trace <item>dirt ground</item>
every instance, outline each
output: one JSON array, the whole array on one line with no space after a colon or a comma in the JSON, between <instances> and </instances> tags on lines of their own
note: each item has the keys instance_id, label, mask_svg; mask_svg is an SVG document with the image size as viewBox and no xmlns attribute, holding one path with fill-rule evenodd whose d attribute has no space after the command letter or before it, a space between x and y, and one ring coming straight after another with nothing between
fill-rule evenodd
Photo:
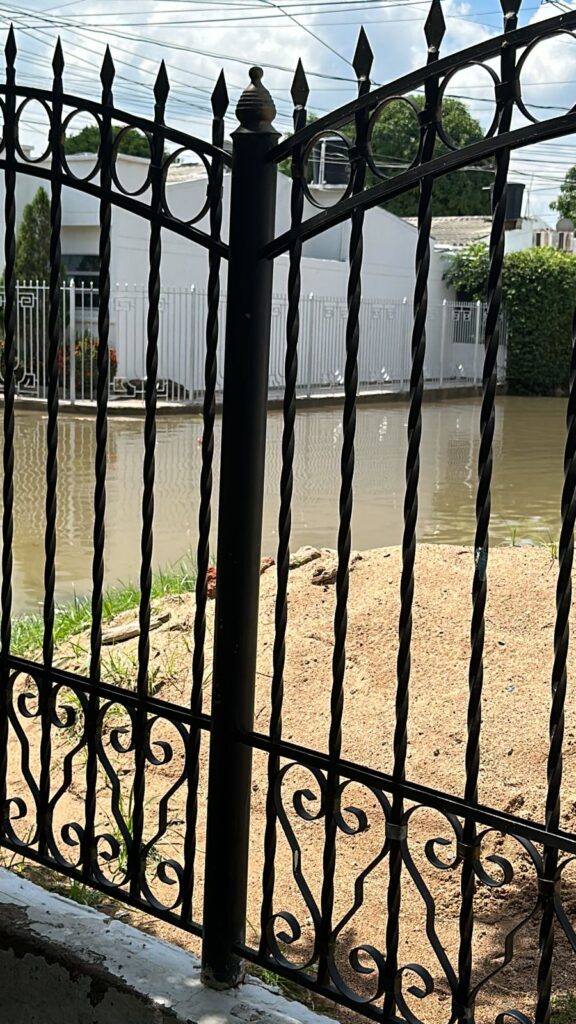
<instances>
[{"instance_id":1,"label":"dirt ground","mask_svg":"<svg viewBox=\"0 0 576 1024\"><path fill-rule=\"evenodd\" d=\"M496 548L490 553L480 778L481 803L541 822L545 800L557 561L545 547ZM420 546L417 557L408 752L408 780L457 795L463 795L473 554L463 547ZM343 741L343 757L390 773L392 762L401 555L397 548L362 552L351 571ZM489 833L482 843L482 864L497 882L504 881L498 863L485 859L493 853L509 859L515 876L497 887L478 885L475 899L474 978L477 983L501 965L506 933L529 917L516 936L513 961L479 991L477 1024L493 1024L496 1014L510 1008L533 1013L538 943L537 882L534 868L518 841ZM320 567L330 576L336 560L333 551L325 553L291 572L283 729L284 738L325 752L328 732L335 587L314 583ZM168 906L176 891L156 876L157 863L169 856L182 861L185 807L184 739L174 726L158 719L149 731L153 761L146 768L146 837L153 841L163 809L168 821L166 832L153 845L148 874L151 891ZM452 965L457 968L460 867L442 871L427 858L427 840L441 838L432 852L448 866L455 852L454 832L443 815L426 808L415 810L409 824L409 847L414 865L435 900L435 929ZM403 871L400 964L421 963L434 979L435 991L423 1000L408 993L409 987L422 984L407 972L403 990L412 1012L428 1024L444 1024L450 1019L450 987L426 936L426 905L406 867ZM193 597L167 598L157 611L164 620L151 634L151 685L157 697L185 705L190 699ZM61 690L58 707L75 707L76 721L53 731L54 770L52 794L71 777L55 804L54 832L60 853L71 861L77 855L64 824L83 820L85 750L81 748L83 710L71 693ZM338 832L334 921L340 921L355 903L355 883L382 850L384 814L375 796L359 784L349 785L342 805L365 812L369 827L356 836ZM345 981L364 997L374 990L374 975L354 973L346 956L353 945L385 946L388 858L384 856L364 878L363 906L349 918L336 940L335 959ZM288 770L281 788L287 823L301 848L301 867L315 901L319 904L324 820L317 817L319 786L309 770L296 766ZM133 759L127 717L119 705L110 705L104 715L98 798L98 828L121 838L105 761L121 778L116 810L130 826ZM248 942L258 945L267 760L259 751L254 756ZM295 884L290 851L283 830L279 828L274 910L293 913L302 927L301 938L283 951L295 963L303 963L312 938L311 916ZM276 576L272 567L262 577L255 729L266 733L269 717ZM570 690L566 710L562 827L576 831L576 702ZM103 679L124 687L135 687L137 637L104 648ZM25 799L29 809L13 826L23 839L33 828L30 793L13 725L9 764L11 794ZM201 919L208 744L204 736L201 744L198 835L194 915ZM29 773L38 778L39 722L20 713L36 709L36 685L20 678L14 695L31 694L22 704L17 719L30 744ZM576 960L558 927L555 994L576 993ZM197 951L197 942L178 929L132 911L119 910L135 923ZM83 635L57 652L61 666L85 672L89 638ZM576 863L564 870L563 903L576 928ZM120 882L125 859L122 854L101 866L105 876ZM295 790L307 791L303 801L311 820L298 818L291 799ZM207 653L211 648L214 602L209 603ZM124 613L113 626L131 626L135 613ZM210 671L206 671L205 710L210 708ZM576 659L573 646L569 661L571 683ZM358 817L344 812L352 832ZM334 1015L349 1019L347 1012L330 1009Z\"/></svg>"}]
</instances>

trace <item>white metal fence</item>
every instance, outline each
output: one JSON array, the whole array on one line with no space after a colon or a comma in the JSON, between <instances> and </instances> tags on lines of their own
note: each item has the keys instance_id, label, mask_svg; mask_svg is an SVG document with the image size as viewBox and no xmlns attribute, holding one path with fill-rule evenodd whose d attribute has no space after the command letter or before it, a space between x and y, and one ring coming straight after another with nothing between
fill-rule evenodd
<instances>
[{"instance_id":1,"label":"white metal fence","mask_svg":"<svg viewBox=\"0 0 576 1024\"><path fill-rule=\"evenodd\" d=\"M168 401L198 402L203 390L206 311L206 295L194 289L163 289L160 305L159 363L158 397ZM481 303L446 302L430 304L427 325L426 383L433 387L480 383L482 371L485 306ZM362 302L360 323L359 390L400 391L409 389L412 310L408 298L382 301L367 299ZM345 359L346 300L308 294L301 300L298 394L310 397L341 391L343 383ZM61 396L71 402L96 399L98 292L93 287L68 281L62 285L61 316L64 342L59 361ZM142 398L145 375L147 296L145 287L117 287L112 290L110 308L110 398ZM42 398L46 392L48 287L44 282L17 285L17 345L16 368L18 393ZM287 298L275 297L272 312L272 332L269 379L271 396L279 395L283 387ZM504 380L506 371L506 332L504 323L498 363L499 380ZM0 377L3 369L3 321L0 330ZM218 392L222 392L222 357L219 361ZM221 305L221 334L223 339L225 296Z\"/></svg>"}]
</instances>

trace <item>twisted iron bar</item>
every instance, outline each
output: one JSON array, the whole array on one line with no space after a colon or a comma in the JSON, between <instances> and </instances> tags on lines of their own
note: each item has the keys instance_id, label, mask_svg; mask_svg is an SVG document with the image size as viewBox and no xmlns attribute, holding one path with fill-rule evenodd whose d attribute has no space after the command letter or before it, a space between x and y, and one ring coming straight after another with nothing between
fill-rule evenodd
<instances>
[{"instance_id":1,"label":"twisted iron bar","mask_svg":"<svg viewBox=\"0 0 576 1024\"><path fill-rule=\"evenodd\" d=\"M338 763L341 755L347 625L347 608L349 589L349 568L351 549L351 527L355 454L356 408L358 377L359 319L361 300L364 210L357 210L352 217L349 247L349 271L347 293L346 356L344 388L343 435L341 458L341 483L339 501L338 561L336 584L336 607L334 619L334 645L332 661L332 684L330 704L330 723L328 745L330 764L326 782L325 823L325 835L322 862L321 919L319 941L318 982L327 985L330 974L329 962L332 951L332 918L334 902L338 797L339 788ZM364 187L366 172L366 144L368 117L362 112L356 119L357 147L360 155L354 170L353 194L361 192ZM367 74L359 78L358 91L361 96L370 89L370 80Z\"/></svg>"},{"instance_id":2,"label":"twisted iron bar","mask_svg":"<svg viewBox=\"0 0 576 1024\"><path fill-rule=\"evenodd\" d=\"M554 634L554 660L552 674L552 698L549 728L550 741L547 768L547 791L545 815L546 828L556 831L560 826L561 792L563 769L563 744L565 721L565 706L567 690L567 666L572 598L572 573L574 558L574 531L576 519L576 307L572 324L572 346L570 370L570 386L566 420L567 430L564 458L564 481L561 500L561 512L562 522L558 553L559 567L556 594L556 618ZM536 1013L536 1024L549 1024L554 943L555 896L553 887L542 896L543 910L540 932L540 958L538 974L538 995ZM545 848L543 876L549 882L554 883L558 875L558 850L551 846Z\"/></svg>"},{"instance_id":3,"label":"twisted iron bar","mask_svg":"<svg viewBox=\"0 0 576 1024\"><path fill-rule=\"evenodd\" d=\"M471 649L469 668L469 699L467 717L466 770L465 799L472 804L477 803L480 759L480 738L482 715L483 666L491 494L497 377L496 367L500 336L500 317L502 298L502 273L504 254L504 234L507 200L507 180L511 151L505 149L497 152L495 178L492 201L492 222L490 239L487 308L485 331L485 356L483 370L483 395L480 420L480 443L478 459L478 485L476 498L475 567L472 590ZM463 844L470 854L464 858L461 877L460 940L458 959L459 981L453 1011L458 1021L467 1024L474 1021L474 996L471 991L475 880L474 859L471 853L476 842L476 826L473 819L466 819L463 833ZM497 134L505 134L510 130L514 101L515 50L510 46L503 49L501 65L501 107ZM517 11L508 8L505 0L505 34L513 32L517 23Z\"/></svg>"},{"instance_id":4,"label":"twisted iron bar","mask_svg":"<svg viewBox=\"0 0 576 1024\"><path fill-rule=\"evenodd\" d=\"M85 876L89 879L94 855L94 834L96 807L97 759L94 737L98 715L99 701L97 690L101 677L102 625L105 560L105 534L109 366L111 225L111 201L112 178L111 169L113 146L112 113L113 103L112 88L115 72L110 51L107 46L101 72L103 117L101 121L99 157L102 193L99 211L100 230L99 239L99 298L98 321L96 443L95 466L93 545L90 657L89 675L93 688L86 713L85 730L87 745L84 852L83 863Z\"/></svg>"},{"instance_id":5,"label":"twisted iron bar","mask_svg":"<svg viewBox=\"0 0 576 1024\"><path fill-rule=\"evenodd\" d=\"M15 70L16 46L13 28L11 27L6 44L6 88L4 122L4 133L6 152L5 187L5 238L4 245L5 263L4 278L5 300L4 319L5 339L4 402L3 485L1 618L0 631L0 655L2 659L0 679L0 812L3 821L6 814L6 787L7 781L9 684L10 672L7 660L10 654L11 637L14 515L14 451L15 421L14 417L15 387L14 371L15 365L16 324L15 229L16 220L15 123Z\"/></svg>"},{"instance_id":6,"label":"twisted iron bar","mask_svg":"<svg viewBox=\"0 0 576 1024\"><path fill-rule=\"evenodd\" d=\"M195 714L201 714L205 664L206 613L208 594L207 576L210 560L210 536L213 478L214 428L216 411L217 355L219 336L219 314L221 258L214 250L209 253L208 296L206 331L206 349L204 375L203 425L200 480L200 500L198 518L197 573L195 590L196 604L194 619L194 644L192 666L191 710ZM191 917L194 886L194 865L196 849L196 836L201 736L199 729L192 727L187 751L188 767L188 791L186 815L185 866L182 895L182 919L187 920ZM210 236L218 242L221 237L222 215L222 195L224 164L221 156L215 156L212 161L210 187ZM221 72L212 100L213 108L212 143L221 150L224 143L224 116L228 103L225 79Z\"/></svg>"},{"instance_id":7,"label":"twisted iron bar","mask_svg":"<svg viewBox=\"0 0 576 1024\"><path fill-rule=\"evenodd\" d=\"M58 360L61 341L61 321L60 298L62 194L60 147L62 112L62 76L64 64L61 43L58 39L53 60L54 77L51 128L52 145L49 261L50 265L49 292L47 378L46 493L45 565L44 570L44 628L42 649L45 674L40 693L41 725L39 805L39 854L46 854L51 830L49 809L51 764L52 688L50 675L54 652L55 592L55 568L57 533L58 427Z\"/></svg>"},{"instance_id":8,"label":"twisted iron bar","mask_svg":"<svg viewBox=\"0 0 576 1024\"><path fill-rule=\"evenodd\" d=\"M148 690L148 675L150 652L150 636L154 509L156 425L156 387L157 383L161 252L161 228L158 218L154 217L151 222L149 253L144 442L141 552L140 590L137 692L140 699L134 722L135 768L133 799L133 829L129 856L130 868L130 891L134 898L138 897L143 872L142 851L144 811L146 745L146 711L145 700ZM155 85L155 123L158 127L151 144L151 210L160 213L162 199L162 180L161 171L163 147L162 127L169 87L165 66L162 61Z\"/></svg>"},{"instance_id":9,"label":"twisted iron bar","mask_svg":"<svg viewBox=\"0 0 576 1024\"><path fill-rule=\"evenodd\" d=\"M298 349L300 330L299 308L300 304L302 243L298 238L291 247L289 255L288 298L284 379L282 453L282 465L280 485L280 503L278 523L277 584L275 607L275 626L269 734L272 741L279 742L282 737L282 717L288 610L287 592L290 562L291 512L292 506L296 408L296 391L298 371ZM280 758L275 754L270 754L268 760L268 781L262 886L260 954L265 957L269 951L267 938L269 923L272 917L275 879L275 862L277 839L277 815L275 801L275 783L280 767ZM302 151L298 147L292 151L291 224L295 226L301 224L304 208L304 192L302 172ZM295 105L293 116L294 130L298 131L305 126L307 118L306 103L308 90L301 63L299 62L293 86ZM304 79L298 95L299 78Z\"/></svg>"},{"instance_id":10,"label":"twisted iron bar","mask_svg":"<svg viewBox=\"0 0 576 1024\"><path fill-rule=\"evenodd\" d=\"M414 576L422 427L422 408L424 388L424 363L426 351L426 322L428 306L428 280L430 264L430 241L432 217L432 195L434 179L427 176L421 180L418 211L418 232L415 266L416 276L413 301L413 326L411 344L412 362L410 384L410 404L407 430L408 444L406 460L406 488L404 500L404 528L402 546L402 569L400 591L399 643L397 659L397 680L394 740L394 779L405 780L408 737L409 696L411 668L412 617L414 594ZM397 1003L394 982L398 972L398 956L400 929L402 857L401 832L391 840L389 860L389 881L387 897L386 958L387 987L384 1003L384 1016L392 1016ZM429 78L425 86L425 104L422 116L421 161L425 162L432 158L436 139L436 110L438 94L438 78ZM438 59L444 24L439 0L434 0L427 24L435 28L438 17L440 30L429 43L428 63L433 65ZM404 802L401 795L395 795L392 804L392 822L399 827L404 813Z\"/></svg>"}]
</instances>

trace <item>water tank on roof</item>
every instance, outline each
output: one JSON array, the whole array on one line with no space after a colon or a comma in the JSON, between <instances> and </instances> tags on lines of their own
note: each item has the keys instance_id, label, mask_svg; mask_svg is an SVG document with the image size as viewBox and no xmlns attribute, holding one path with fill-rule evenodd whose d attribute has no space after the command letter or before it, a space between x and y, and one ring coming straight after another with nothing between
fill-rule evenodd
<instances>
[{"instance_id":1,"label":"water tank on roof","mask_svg":"<svg viewBox=\"0 0 576 1024\"><path fill-rule=\"evenodd\" d=\"M515 221L520 219L522 215L522 205L525 183L508 183L507 188L507 196L506 221ZM493 185L490 190L493 194Z\"/></svg>"},{"instance_id":2,"label":"water tank on roof","mask_svg":"<svg viewBox=\"0 0 576 1024\"><path fill-rule=\"evenodd\" d=\"M522 212L522 204L525 185L522 183L508 183L507 190L507 199L506 220L517 220L521 218Z\"/></svg>"}]
</instances>

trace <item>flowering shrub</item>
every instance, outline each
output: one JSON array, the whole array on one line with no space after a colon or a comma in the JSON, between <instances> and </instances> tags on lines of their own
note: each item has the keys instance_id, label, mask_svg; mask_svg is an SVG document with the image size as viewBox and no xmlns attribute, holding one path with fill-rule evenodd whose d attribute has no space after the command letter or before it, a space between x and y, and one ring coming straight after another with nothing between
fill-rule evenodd
<instances>
[{"instance_id":1,"label":"flowering shrub","mask_svg":"<svg viewBox=\"0 0 576 1024\"><path fill-rule=\"evenodd\" d=\"M77 397L95 398L97 379L98 340L87 333L81 337L77 338L75 345L75 385ZM67 340L58 352L58 375L60 387L69 390L70 376L70 345ZM42 380L46 371L47 346L45 351L40 350L39 359L35 360L33 352L33 364L31 369L38 379ZM117 354L115 348L109 348L109 380L113 380L117 371ZM5 361L4 355L5 341L0 338L0 377L4 379ZM16 369L16 380L20 376Z\"/></svg>"},{"instance_id":2,"label":"flowering shrub","mask_svg":"<svg viewBox=\"0 0 576 1024\"><path fill-rule=\"evenodd\" d=\"M95 398L98 370L98 339L86 334L76 339L75 348L75 385L77 397ZM70 345L69 343L59 350L58 363L60 385L69 388L70 370ZM109 380L113 380L117 371L117 356L115 348L109 348Z\"/></svg>"}]
</instances>

